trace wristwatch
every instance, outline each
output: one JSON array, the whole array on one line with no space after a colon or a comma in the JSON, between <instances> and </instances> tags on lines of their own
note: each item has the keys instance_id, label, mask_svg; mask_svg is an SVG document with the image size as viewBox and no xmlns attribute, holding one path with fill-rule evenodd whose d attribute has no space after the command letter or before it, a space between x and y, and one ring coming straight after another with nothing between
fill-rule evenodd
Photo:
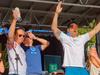
<instances>
[{"instance_id":1,"label":"wristwatch","mask_svg":"<svg viewBox=\"0 0 100 75\"><path fill-rule=\"evenodd\" d=\"M30 38L33 40L33 37Z\"/></svg>"},{"instance_id":2,"label":"wristwatch","mask_svg":"<svg viewBox=\"0 0 100 75\"><path fill-rule=\"evenodd\" d=\"M38 37L36 37L36 39L37 41Z\"/></svg>"}]
</instances>

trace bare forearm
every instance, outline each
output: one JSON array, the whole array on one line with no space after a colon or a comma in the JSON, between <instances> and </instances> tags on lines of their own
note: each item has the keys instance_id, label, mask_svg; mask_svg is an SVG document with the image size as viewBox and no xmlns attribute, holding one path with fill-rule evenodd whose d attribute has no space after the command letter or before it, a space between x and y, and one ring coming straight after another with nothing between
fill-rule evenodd
<instances>
[{"instance_id":1,"label":"bare forearm","mask_svg":"<svg viewBox=\"0 0 100 75\"><path fill-rule=\"evenodd\" d=\"M89 37L90 39L96 34L100 31L100 21L94 28L93 30L89 32Z\"/></svg>"},{"instance_id":2,"label":"bare forearm","mask_svg":"<svg viewBox=\"0 0 100 75\"><path fill-rule=\"evenodd\" d=\"M93 62L92 63L98 68L100 67L100 66L95 59L91 61Z\"/></svg>"},{"instance_id":3,"label":"bare forearm","mask_svg":"<svg viewBox=\"0 0 100 75\"><path fill-rule=\"evenodd\" d=\"M93 31L94 29L96 34L97 33L100 31L100 21L94 28Z\"/></svg>"},{"instance_id":4,"label":"bare forearm","mask_svg":"<svg viewBox=\"0 0 100 75\"><path fill-rule=\"evenodd\" d=\"M51 27L52 30L57 29L58 21L58 13L55 12L54 16Z\"/></svg>"},{"instance_id":5,"label":"bare forearm","mask_svg":"<svg viewBox=\"0 0 100 75\"><path fill-rule=\"evenodd\" d=\"M44 39L40 38L35 39L38 41L43 45L47 45L48 43L48 41Z\"/></svg>"},{"instance_id":6,"label":"bare forearm","mask_svg":"<svg viewBox=\"0 0 100 75\"><path fill-rule=\"evenodd\" d=\"M38 41L42 44L44 45L47 44L48 41L44 39L37 37L33 34L29 37L31 38Z\"/></svg>"},{"instance_id":7,"label":"bare forearm","mask_svg":"<svg viewBox=\"0 0 100 75\"><path fill-rule=\"evenodd\" d=\"M13 40L15 29L16 24L16 20L13 20L11 25L9 29L8 37L10 42L14 41Z\"/></svg>"},{"instance_id":8,"label":"bare forearm","mask_svg":"<svg viewBox=\"0 0 100 75\"><path fill-rule=\"evenodd\" d=\"M94 58L99 65L100 67L100 61L99 57L94 57Z\"/></svg>"},{"instance_id":9,"label":"bare forearm","mask_svg":"<svg viewBox=\"0 0 100 75\"><path fill-rule=\"evenodd\" d=\"M11 26L10 26L8 35L9 37L13 37L14 35L16 23L16 20L13 20Z\"/></svg>"},{"instance_id":10,"label":"bare forearm","mask_svg":"<svg viewBox=\"0 0 100 75\"><path fill-rule=\"evenodd\" d=\"M0 72L3 73L5 69L4 68L3 62L1 60L0 63Z\"/></svg>"},{"instance_id":11,"label":"bare forearm","mask_svg":"<svg viewBox=\"0 0 100 75\"><path fill-rule=\"evenodd\" d=\"M58 14L59 13L55 12L54 17L52 23L51 28L53 32L55 37L58 38L61 32L61 30L57 28L58 22L57 24L58 20Z\"/></svg>"},{"instance_id":12,"label":"bare forearm","mask_svg":"<svg viewBox=\"0 0 100 75\"><path fill-rule=\"evenodd\" d=\"M45 50L46 47L49 46L49 42L47 40L40 38L38 38L37 41L39 41L41 44L41 49L42 51Z\"/></svg>"}]
</instances>

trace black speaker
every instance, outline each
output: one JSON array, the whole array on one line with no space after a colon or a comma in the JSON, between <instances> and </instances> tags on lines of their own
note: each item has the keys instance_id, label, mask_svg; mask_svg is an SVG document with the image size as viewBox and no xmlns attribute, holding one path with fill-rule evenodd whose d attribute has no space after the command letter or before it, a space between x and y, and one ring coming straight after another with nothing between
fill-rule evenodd
<instances>
[{"instance_id":1,"label":"black speaker","mask_svg":"<svg viewBox=\"0 0 100 75\"><path fill-rule=\"evenodd\" d=\"M100 33L99 31L96 35L96 46L97 52L100 58Z\"/></svg>"},{"instance_id":2,"label":"black speaker","mask_svg":"<svg viewBox=\"0 0 100 75\"><path fill-rule=\"evenodd\" d=\"M1 12L0 15L0 26L2 21L1 20Z\"/></svg>"},{"instance_id":3,"label":"black speaker","mask_svg":"<svg viewBox=\"0 0 100 75\"><path fill-rule=\"evenodd\" d=\"M96 48L99 56L100 58L100 33L99 31L96 35ZM97 25L100 21L100 14L98 14L95 19Z\"/></svg>"},{"instance_id":4,"label":"black speaker","mask_svg":"<svg viewBox=\"0 0 100 75\"><path fill-rule=\"evenodd\" d=\"M100 14L98 14L95 19L97 25L100 21Z\"/></svg>"}]
</instances>

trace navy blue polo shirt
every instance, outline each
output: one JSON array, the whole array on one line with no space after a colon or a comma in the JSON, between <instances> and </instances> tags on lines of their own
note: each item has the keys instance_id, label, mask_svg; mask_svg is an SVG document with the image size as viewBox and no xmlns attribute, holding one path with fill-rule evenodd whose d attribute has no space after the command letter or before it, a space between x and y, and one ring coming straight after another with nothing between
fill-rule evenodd
<instances>
[{"instance_id":1,"label":"navy blue polo shirt","mask_svg":"<svg viewBox=\"0 0 100 75\"><path fill-rule=\"evenodd\" d=\"M23 46L22 44L22 48L25 50L26 56L27 70L27 74L30 73L37 73L42 74L42 69L41 60L41 56L40 52L41 48L41 45L31 46Z\"/></svg>"}]
</instances>

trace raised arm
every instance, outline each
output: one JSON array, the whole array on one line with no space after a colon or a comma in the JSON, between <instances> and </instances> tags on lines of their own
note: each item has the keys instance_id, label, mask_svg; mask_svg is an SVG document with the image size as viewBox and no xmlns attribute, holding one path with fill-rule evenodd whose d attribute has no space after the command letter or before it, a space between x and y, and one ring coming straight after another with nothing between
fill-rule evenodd
<instances>
[{"instance_id":1,"label":"raised arm","mask_svg":"<svg viewBox=\"0 0 100 75\"><path fill-rule=\"evenodd\" d=\"M14 40L14 35L16 23L17 18L18 14L18 11L16 10L14 10L13 15L13 19L9 29L8 38L9 45L10 44L12 44Z\"/></svg>"},{"instance_id":2,"label":"raised arm","mask_svg":"<svg viewBox=\"0 0 100 75\"><path fill-rule=\"evenodd\" d=\"M53 32L55 37L58 38L58 36L59 36L61 32L57 27L58 23L57 24L58 20L58 14L62 11L62 7L61 6L62 2L60 1L57 6L56 9L56 11L55 11L52 23L51 28Z\"/></svg>"},{"instance_id":3,"label":"raised arm","mask_svg":"<svg viewBox=\"0 0 100 75\"><path fill-rule=\"evenodd\" d=\"M46 40L41 38L36 37L36 36L29 31L28 30L28 35L29 37L34 39L35 40L39 41L42 45L41 46L42 51L43 50L48 46L49 46L49 41Z\"/></svg>"},{"instance_id":4,"label":"raised arm","mask_svg":"<svg viewBox=\"0 0 100 75\"><path fill-rule=\"evenodd\" d=\"M96 34L100 31L100 21L94 28L93 30L89 32L89 37L90 39Z\"/></svg>"},{"instance_id":5,"label":"raised arm","mask_svg":"<svg viewBox=\"0 0 100 75\"><path fill-rule=\"evenodd\" d=\"M50 43L48 43L50 42L44 39L35 37L37 38L34 39L38 41L42 44L41 47L42 51L48 46L49 46Z\"/></svg>"}]
</instances>

